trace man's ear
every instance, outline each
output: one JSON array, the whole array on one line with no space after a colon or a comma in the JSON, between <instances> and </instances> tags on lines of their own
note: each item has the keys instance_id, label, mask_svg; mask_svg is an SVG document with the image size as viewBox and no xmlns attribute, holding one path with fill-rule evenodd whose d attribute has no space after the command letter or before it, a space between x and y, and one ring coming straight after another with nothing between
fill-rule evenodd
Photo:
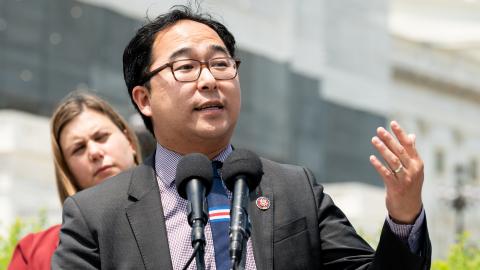
<instances>
[{"instance_id":1,"label":"man's ear","mask_svg":"<svg viewBox=\"0 0 480 270\"><path fill-rule=\"evenodd\" d=\"M132 91L132 96L134 101L143 115L151 117L152 113L150 101L150 94L148 89L144 86L135 86L133 90Z\"/></svg>"}]
</instances>

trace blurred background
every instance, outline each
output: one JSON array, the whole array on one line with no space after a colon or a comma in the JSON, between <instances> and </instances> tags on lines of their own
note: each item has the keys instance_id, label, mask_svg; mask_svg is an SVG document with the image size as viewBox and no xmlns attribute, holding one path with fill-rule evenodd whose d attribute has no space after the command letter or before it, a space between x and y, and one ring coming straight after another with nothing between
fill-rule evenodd
<instances>
[{"instance_id":1,"label":"blurred background","mask_svg":"<svg viewBox=\"0 0 480 270\"><path fill-rule=\"evenodd\" d=\"M378 126L384 126L394 119L410 132L417 134L417 146L425 162L424 204L428 220L434 258L444 258L459 232L470 231L472 240L480 242L480 171L480 15L480 0L270 0L202 0L202 9L211 13L228 27L237 39L242 91L242 112L234 138L234 146L251 149L273 160L303 165L313 170L317 178L362 234L377 239L386 214L383 183L369 163L369 155L375 152L369 141ZM142 138L145 149L151 149L151 139L129 100L122 74L122 55L124 47L147 16L152 18L185 1L121 0L0 0L0 235L17 217L28 218L37 216L40 209L46 210L48 224L61 223L61 208L56 192L49 133L49 118L56 104L69 92L76 89L89 90L109 101L135 128Z\"/></svg>"}]
</instances>

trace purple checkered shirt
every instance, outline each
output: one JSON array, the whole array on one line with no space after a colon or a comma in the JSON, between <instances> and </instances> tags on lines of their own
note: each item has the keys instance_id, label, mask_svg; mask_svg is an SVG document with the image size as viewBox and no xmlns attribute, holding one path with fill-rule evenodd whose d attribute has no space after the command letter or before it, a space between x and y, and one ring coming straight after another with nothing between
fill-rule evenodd
<instances>
[{"instance_id":1,"label":"purple checkered shirt","mask_svg":"<svg viewBox=\"0 0 480 270\"><path fill-rule=\"evenodd\" d=\"M155 159L155 168L157 180L159 187L167 231L169 246L173 269L181 269L185 266L193 251L191 244L191 228L187 221L187 201L178 195L174 181L176 170L178 163L182 157L180 154L173 152L157 144ZM205 265L206 269L216 269L214 253L214 248L210 223L209 221L205 228L205 236L206 240L205 253ZM251 240L250 238L247 243L247 252L245 269L256 269ZM232 153L232 148L230 144L226 149L221 152L214 160L224 161ZM195 259L188 269L196 269ZM230 200L232 195L230 191L226 190L228 196Z\"/></svg>"}]
</instances>

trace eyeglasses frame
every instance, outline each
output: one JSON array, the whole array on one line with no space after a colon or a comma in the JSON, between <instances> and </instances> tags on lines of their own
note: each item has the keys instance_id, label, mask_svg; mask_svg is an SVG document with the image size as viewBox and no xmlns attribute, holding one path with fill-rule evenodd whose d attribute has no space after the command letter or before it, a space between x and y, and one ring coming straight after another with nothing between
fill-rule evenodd
<instances>
[{"instance_id":1,"label":"eyeglasses frame","mask_svg":"<svg viewBox=\"0 0 480 270\"><path fill-rule=\"evenodd\" d=\"M241 60L232 58L233 57L215 57L217 58L213 58L206 61L201 61L194 59L185 59L175 60L167 63L151 71L147 72L146 73L140 84L140 85L144 85L146 83L157 74L168 67L169 67L172 74L172 75L176 81L181 82L192 82L198 80L201 74L204 67L206 67L212 75L216 80L230 80L235 78L238 74L238 69L241 63ZM195 61L200 63L200 70L196 79L192 80L185 81L181 81L177 79L173 70L173 64L180 61L187 61L185 60L190 60ZM220 59L226 59L224 58L234 60L236 66L235 69L235 74L232 78L224 79L217 79L213 74L210 69L210 67L208 63L213 60Z\"/></svg>"}]
</instances>

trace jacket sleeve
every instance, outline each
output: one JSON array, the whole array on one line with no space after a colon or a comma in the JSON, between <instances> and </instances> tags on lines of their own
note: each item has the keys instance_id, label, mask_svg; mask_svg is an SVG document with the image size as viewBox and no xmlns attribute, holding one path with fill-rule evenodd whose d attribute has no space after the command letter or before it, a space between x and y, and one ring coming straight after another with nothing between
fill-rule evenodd
<instances>
[{"instance_id":1,"label":"jacket sleeve","mask_svg":"<svg viewBox=\"0 0 480 270\"><path fill-rule=\"evenodd\" d=\"M55 270L58 269L100 269L100 260L98 243L96 233L90 229L81 210L74 199L75 198L70 197L65 200L63 208L63 223L60 232L60 243L52 259L52 265L51 269Z\"/></svg>"},{"instance_id":2,"label":"jacket sleeve","mask_svg":"<svg viewBox=\"0 0 480 270\"><path fill-rule=\"evenodd\" d=\"M317 183L313 175L309 170L305 169L306 174L312 186L318 210L318 218L319 234L321 245L321 265L328 269L403 269L420 270L429 269L431 257L431 252L430 243L425 221L424 226L424 239L422 239L422 251L420 255L416 255L411 252L408 246L392 233L387 222L384 223L376 253L357 233L342 211L335 205L330 197L323 192L323 186Z\"/></svg>"},{"instance_id":3,"label":"jacket sleeve","mask_svg":"<svg viewBox=\"0 0 480 270\"><path fill-rule=\"evenodd\" d=\"M30 253L30 249L33 237L31 233L19 241L13 253L12 258L9 264L7 269L10 270L24 270L28 269L28 258Z\"/></svg>"}]
</instances>

